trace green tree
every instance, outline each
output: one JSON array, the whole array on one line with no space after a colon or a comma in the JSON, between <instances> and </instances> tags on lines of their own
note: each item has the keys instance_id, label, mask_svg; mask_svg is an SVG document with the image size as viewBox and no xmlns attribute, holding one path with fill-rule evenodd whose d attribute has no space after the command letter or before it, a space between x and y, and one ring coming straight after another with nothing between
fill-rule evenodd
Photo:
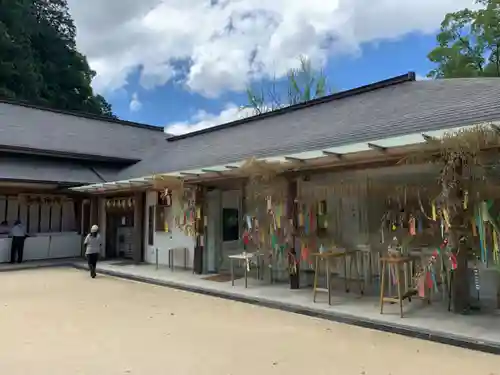
<instances>
[{"instance_id":1,"label":"green tree","mask_svg":"<svg viewBox=\"0 0 500 375\"><path fill-rule=\"evenodd\" d=\"M440 32L437 36L438 45L429 53L428 58L437 65L427 76L434 78L489 77L500 77L500 0L476 0L479 9L474 10L466 9L446 15L442 23ZM457 150L445 150L437 162L443 166L441 173L442 190L441 196L445 207L458 207L451 211L453 216L449 234L452 250L456 254L458 266L454 272L453 299L454 311L458 313L466 313L471 309L468 266L468 261L472 254L467 248L466 241L472 237L467 230L471 214L461 204L456 206L455 202L462 202L471 184L470 177L463 171L472 164L466 157L471 152L462 147ZM483 144L476 141L467 140L466 144ZM474 133L461 135L464 139ZM457 135L453 140L460 139ZM476 135L481 135L481 130Z\"/></svg>"},{"instance_id":2,"label":"green tree","mask_svg":"<svg viewBox=\"0 0 500 375\"><path fill-rule=\"evenodd\" d=\"M91 82L95 74L90 68L86 59L77 49L75 41L76 29L69 12L66 0L0 0L0 96L12 99L24 100L36 104L44 105L58 109L78 111L114 117L110 106L102 96L93 94Z\"/></svg>"},{"instance_id":3,"label":"green tree","mask_svg":"<svg viewBox=\"0 0 500 375\"><path fill-rule=\"evenodd\" d=\"M475 0L480 7L476 10L465 9L457 12L447 14L442 22L440 32L437 36L438 45L429 53L428 59L437 65L427 76L431 78L450 78L486 76L493 77L500 77L500 0Z\"/></svg>"},{"instance_id":4,"label":"green tree","mask_svg":"<svg viewBox=\"0 0 500 375\"><path fill-rule=\"evenodd\" d=\"M327 81L326 77L322 71L315 71L312 67L309 59L301 55L300 60L300 67L297 69L292 69L287 73L286 88L282 91L280 83L274 78L268 88L261 87L258 91L248 87L246 91L249 104L243 107L252 109L255 115L292 105L305 102L327 95L329 91L327 88ZM281 98L286 95L285 101Z\"/></svg>"}]
</instances>

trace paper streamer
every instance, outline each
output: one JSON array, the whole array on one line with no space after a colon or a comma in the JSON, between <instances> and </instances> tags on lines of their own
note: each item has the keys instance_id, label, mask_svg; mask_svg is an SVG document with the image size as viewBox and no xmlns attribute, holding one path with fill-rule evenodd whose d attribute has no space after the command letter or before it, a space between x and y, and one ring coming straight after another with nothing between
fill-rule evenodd
<instances>
[{"instance_id":1,"label":"paper streamer","mask_svg":"<svg viewBox=\"0 0 500 375\"><path fill-rule=\"evenodd\" d=\"M498 265L499 261L499 254L500 252L498 240L498 233L494 230L492 231L493 243L493 262Z\"/></svg>"},{"instance_id":2,"label":"paper streamer","mask_svg":"<svg viewBox=\"0 0 500 375\"><path fill-rule=\"evenodd\" d=\"M411 236L416 236L416 224L415 219L414 217L410 217L409 224L409 232Z\"/></svg>"},{"instance_id":3,"label":"paper streamer","mask_svg":"<svg viewBox=\"0 0 500 375\"><path fill-rule=\"evenodd\" d=\"M423 233L423 218L421 218L417 221L418 233Z\"/></svg>"},{"instance_id":4,"label":"paper streamer","mask_svg":"<svg viewBox=\"0 0 500 375\"><path fill-rule=\"evenodd\" d=\"M477 237L478 235L477 231L477 227L475 223L473 218L471 218L471 226L473 237Z\"/></svg>"},{"instance_id":5,"label":"paper streamer","mask_svg":"<svg viewBox=\"0 0 500 375\"><path fill-rule=\"evenodd\" d=\"M418 283L418 294L420 298L425 298L425 278L423 274L422 276L420 276Z\"/></svg>"},{"instance_id":6,"label":"paper streamer","mask_svg":"<svg viewBox=\"0 0 500 375\"><path fill-rule=\"evenodd\" d=\"M304 215L301 211L298 216L298 226L300 227L304 227Z\"/></svg>"},{"instance_id":7,"label":"paper streamer","mask_svg":"<svg viewBox=\"0 0 500 375\"><path fill-rule=\"evenodd\" d=\"M309 251L305 243L303 241L301 244L301 257L304 262L306 262L308 260L309 256Z\"/></svg>"},{"instance_id":8,"label":"paper streamer","mask_svg":"<svg viewBox=\"0 0 500 375\"><path fill-rule=\"evenodd\" d=\"M433 269L431 272L431 276L434 288L434 290L437 294L439 292L438 287L438 285L436 275Z\"/></svg>"}]
</instances>

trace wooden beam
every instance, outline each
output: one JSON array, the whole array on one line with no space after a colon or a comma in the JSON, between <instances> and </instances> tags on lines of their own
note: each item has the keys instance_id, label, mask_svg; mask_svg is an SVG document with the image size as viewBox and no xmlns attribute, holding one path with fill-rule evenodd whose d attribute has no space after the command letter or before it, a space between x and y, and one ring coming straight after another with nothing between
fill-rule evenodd
<instances>
[{"instance_id":1,"label":"wooden beam","mask_svg":"<svg viewBox=\"0 0 500 375\"><path fill-rule=\"evenodd\" d=\"M220 175L222 175L222 172L221 171L206 169L202 169L201 171L205 173L214 173Z\"/></svg>"},{"instance_id":2,"label":"wooden beam","mask_svg":"<svg viewBox=\"0 0 500 375\"><path fill-rule=\"evenodd\" d=\"M386 152L387 150L387 148L376 144L371 143L367 143L368 147L374 150L376 150L382 152Z\"/></svg>"},{"instance_id":3,"label":"wooden beam","mask_svg":"<svg viewBox=\"0 0 500 375\"><path fill-rule=\"evenodd\" d=\"M430 136L426 134L422 134L422 136L426 142L436 141L437 139L434 137Z\"/></svg>"},{"instance_id":4,"label":"wooden beam","mask_svg":"<svg viewBox=\"0 0 500 375\"><path fill-rule=\"evenodd\" d=\"M344 156L341 154L329 151L322 151L322 153L326 156L334 156L338 158L339 159L340 159Z\"/></svg>"},{"instance_id":5,"label":"wooden beam","mask_svg":"<svg viewBox=\"0 0 500 375\"><path fill-rule=\"evenodd\" d=\"M144 186L149 185L149 182L132 181L129 181L129 184L133 186Z\"/></svg>"},{"instance_id":6,"label":"wooden beam","mask_svg":"<svg viewBox=\"0 0 500 375\"><path fill-rule=\"evenodd\" d=\"M303 159L302 159L294 157L284 157L285 160L288 161L304 163L307 162Z\"/></svg>"}]
</instances>

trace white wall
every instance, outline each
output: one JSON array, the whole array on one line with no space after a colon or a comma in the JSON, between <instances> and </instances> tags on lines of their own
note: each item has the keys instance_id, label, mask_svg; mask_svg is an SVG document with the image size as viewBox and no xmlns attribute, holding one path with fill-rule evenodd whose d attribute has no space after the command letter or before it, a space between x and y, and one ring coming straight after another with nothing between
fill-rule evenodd
<instances>
[{"instance_id":1,"label":"white wall","mask_svg":"<svg viewBox=\"0 0 500 375\"><path fill-rule=\"evenodd\" d=\"M158 249L158 263L161 265L168 265L168 249L171 248L186 247L188 250L187 262L188 268L192 269L193 265L194 249L195 242L194 238L187 236L174 225L172 219L169 227L170 231L169 233L155 231L154 238L154 242L153 246L148 244L149 218L148 220L149 210L149 206L156 206L157 202L157 191L150 191L146 194L145 221L144 225L145 231L144 241L145 257L145 262L147 263L156 264L156 249ZM176 251L174 257L174 266L184 267L184 256L182 251ZM177 207L173 207L168 210L170 210L169 214L171 217ZM153 221L155 225L156 214ZM174 198L173 202L175 205L176 201Z\"/></svg>"},{"instance_id":2,"label":"white wall","mask_svg":"<svg viewBox=\"0 0 500 375\"><path fill-rule=\"evenodd\" d=\"M27 261L34 260L55 259L62 258L79 257L81 253L81 244L82 238L77 232L69 232L67 233L60 233L40 234L26 239L24 249L23 260ZM11 238L0 238L0 263L10 262Z\"/></svg>"}]
</instances>

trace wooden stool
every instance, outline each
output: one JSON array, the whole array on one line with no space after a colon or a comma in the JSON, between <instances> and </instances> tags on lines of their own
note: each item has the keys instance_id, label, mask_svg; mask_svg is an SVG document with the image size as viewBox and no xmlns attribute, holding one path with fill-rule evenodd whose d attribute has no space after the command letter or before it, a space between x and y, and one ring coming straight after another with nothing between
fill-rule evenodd
<instances>
[{"instance_id":1,"label":"wooden stool","mask_svg":"<svg viewBox=\"0 0 500 375\"><path fill-rule=\"evenodd\" d=\"M361 255L361 268L364 268L364 263L361 250L342 250L340 251L334 251L332 257L333 260L342 259L343 261L344 275L345 289L346 293L350 293L351 283L354 279L352 277L352 267L355 266L356 272L357 282L359 282L359 290L360 294L364 295L364 275L362 279L361 274L359 269L358 260L358 255ZM347 259L349 256L349 276L347 270Z\"/></svg>"},{"instance_id":2,"label":"wooden stool","mask_svg":"<svg viewBox=\"0 0 500 375\"><path fill-rule=\"evenodd\" d=\"M315 271L313 289L313 302L316 302L316 296L318 292L324 292L328 293L328 302L331 306L331 261L341 259L343 260L344 276L344 284L346 293L349 293L352 273L352 266L354 265L356 269L358 280L360 275L357 261L357 257L359 253L359 250L343 250L341 251L331 251L320 253L314 253L310 255L315 257ZM326 288L318 287L318 282L320 267L322 260L326 265ZM360 293L364 295L364 284L363 280L360 280ZM349 278L347 271L347 257L350 257L349 270Z\"/></svg>"},{"instance_id":3,"label":"wooden stool","mask_svg":"<svg viewBox=\"0 0 500 375\"><path fill-rule=\"evenodd\" d=\"M404 279L404 290L402 290L401 283L401 271L406 275L407 266L411 264L412 258L408 257L404 257L385 257L381 258L382 268L381 274L380 297L380 313L383 314L384 302L394 303L398 303L400 308L400 316L403 317L403 300L408 299L411 303L411 297L417 293L416 290L408 288L408 281L406 276ZM385 296L385 286L386 274L391 271L391 267L395 268L397 288L397 297L391 296Z\"/></svg>"},{"instance_id":4,"label":"wooden stool","mask_svg":"<svg viewBox=\"0 0 500 375\"><path fill-rule=\"evenodd\" d=\"M328 293L328 302L331 306L331 293L330 270L330 262L331 256L335 253L331 252L324 252L322 253L312 253L311 256L315 257L315 271L313 287L313 302L316 303L316 296L318 292L324 292ZM326 262L326 288L318 287L318 280L320 269L321 262Z\"/></svg>"}]
</instances>

